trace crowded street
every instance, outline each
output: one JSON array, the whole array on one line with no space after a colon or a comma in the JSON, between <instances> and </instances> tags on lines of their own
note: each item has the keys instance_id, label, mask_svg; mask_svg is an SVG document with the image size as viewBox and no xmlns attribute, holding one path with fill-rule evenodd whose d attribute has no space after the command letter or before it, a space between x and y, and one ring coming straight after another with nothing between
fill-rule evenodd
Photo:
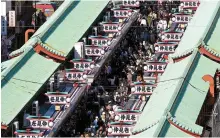
<instances>
[{"instance_id":1,"label":"crowded street","mask_svg":"<svg viewBox=\"0 0 220 138\"><path fill-rule=\"evenodd\" d=\"M32 16L31 24L32 28L25 31L24 45L9 54L7 37L5 32L2 51L4 52L2 67L2 90L3 100L2 105L3 109L1 126L2 130L2 137L83 137L87 138L92 137L171 137L199 137L220 136L220 126L219 122L220 118L220 87L219 83L220 75L220 57L219 48L216 44L220 26L219 13L220 1L209 2L197 0L157 0L153 1L143 0L109 0L98 1L72 0L70 1L25 3L30 5L36 10ZM16 23L11 19L17 11L9 11L9 26ZM15 4L5 2L4 5ZM22 40L19 45L23 44Z\"/></svg>"},{"instance_id":2,"label":"crowded street","mask_svg":"<svg viewBox=\"0 0 220 138\"><path fill-rule=\"evenodd\" d=\"M150 94L146 95L132 94L132 82L145 82L144 77L151 77L155 76L155 73L149 73L144 70L146 60L147 61L166 61L166 55L160 53L156 53L154 46L156 42L159 42L163 39L161 33L166 30L171 30L180 29L185 30L185 25L181 28L174 23L172 23L172 9L177 9L180 4L178 1L158 3L157 1L152 1L148 2L140 2L140 11L137 19L130 28L129 31L120 43L119 46L108 63L102 69L100 74L90 88L88 93L83 98L75 110L61 128L62 128L58 134L61 137L104 137L108 136L109 123L117 121L117 117L115 118L117 110L129 110L134 109L142 111L145 105L150 98ZM141 103L136 103L140 98L143 102ZM154 85L157 85L154 80Z\"/></svg>"}]
</instances>

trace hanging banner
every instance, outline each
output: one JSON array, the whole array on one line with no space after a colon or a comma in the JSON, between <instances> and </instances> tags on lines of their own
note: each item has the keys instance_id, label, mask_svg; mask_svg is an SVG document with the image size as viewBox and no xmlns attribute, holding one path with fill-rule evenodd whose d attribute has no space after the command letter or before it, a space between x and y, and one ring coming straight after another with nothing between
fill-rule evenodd
<instances>
[{"instance_id":1,"label":"hanging banner","mask_svg":"<svg viewBox=\"0 0 220 138\"><path fill-rule=\"evenodd\" d=\"M178 44L179 43L171 42L159 42L154 45L155 49L155 53L166 53L164 54L170 53L168 54L173 53L174 53L176 48Z\"/></svg>"},{"instance_id":2,"label":"hanging banner","mask_svg":"<svg viewBox=\"0 0 220 138\"><path fill-rule=\"evenodd\" d=\"M1 35L3 36L7 36L7 17L5 16L1 16Z\"/></svg>"},{"instance_id":3,"label":"hanging banner","mask_svg":"<svg viewBox=\"0 0 220 138\"><path fill-rule=\"evenodd\" d=\"M73 63L73 68L77 70L90 70L94 68L94 62L92 60L88 59L74 59L69 62Z\"/></svg>"},{"instance_id":4,"label":"hanging banner","mask_svg":"<svg viewBox=\"0 0 220 138\"><path fill-rule=\"evenodd\" d=\"M167 63L165 62L147 62L145 66L144 65L144 70L145 72L156 73L163 73L165 70Z\"/></svg>"},{"instance_id":5,"label":"hanging banner","mask_svg":"<svg viewBox=\"0 0 220 138\"><path fill-rule=\"evenodd\" d=\"M49 99L49 103L51 104L58 105L64 105L69 104L70 100L69 96L71 96L67 93L69 92L49 92L45 93L46 97L47 95Z\"/></svg>"},{"instance_id":6,"label":"hanging banner","mask_svg":"<svg viewBox=\"0 0 220 138\"><path fill-rule=\"evenodd\" d=\"M44 136L43 137L43 132L42 132L39 130L16 130L14 134L17 136L15 137L24 138L43 138Z\"/></svg>"},{"instance_id":7,"label":"hanging banner","mask_svg":"<svg viewBox=\"0 0 220 138\"><path fill-rule=\"evenodd\" d=\"M15 11L9 11L9 27L15 27L16 25L15 15Z\"/></svg>"},{"instance_id":8,"label":"hanging banner","mask_svg":"<svg viewBox=\"0 0 220 138\"><path fill-rule=\"evenodd\" d=\"M156 86L156 85L148 83L139 82L135 82L130 85L134 87L131 88L132 94L136 94L145 95L143 94L147 95L151 95Z\"/></svg>"},{"instance_id":9,"label":"hanging banner","mask_svg":"<svg viewBox=\"0 0 220 138\"><path fill-rule=\"evenodd\" d=\"M133 123L129 122L112 122L114 123L110 123L108 130L108 136L120 136L118 137L125 136L129 136L133 133L132 132L134 126Z\"/></svg>"},{"instance_id":10,"label":"hanging banner","mask_svg":"<svg viewBox=\"0 0 220 138\"><path fill-rule=\"evenodd\" d=\"M178 23L189 23L192 18L192 15L188 14L173 14L173 20L172 18L173 22Z\"/></svg>"},{"instance_id":11,"label":"hanging banner","mask_svg":"<svg viewBox=\"0 0 220 138\"><path fill-rule=\"evenodd\" d=\"M111 44L111 40L106 36L91 36L87 39L90 39L92 41L92 45L97 46L110 46Z\"/></svg>"},{"instance_id":12,"label":"hanging banner","mask_svg":"<svg viewBox=\"0 0 220 138\"><path fill-rule=\"evenodd\" d=\"M132 14L132 10L131 9L123 8L125 9L121 8L117 8L116 10L116 8L112 10L114 13L113 17L120 18L127 18L131 16Z\"/></svg>"},{"instance_id":13,"label":"hanging banner","mask_svg":"<svg viewBox=\"0 0 220 138\"><path fill-rule=\"evenodd\" d=\"M140 4L138 0L123 0L123 7L139 7L140 5Z\"/></svg>"},{"instance_id":14,"label":"hanging banner","mask_svg":"<svg viewBox=\"0 0 220 138\"><path fill-rule=\"evenodd\" d=\"M89 56L103 56L105 54L105 50L102 49L105 49L100 46L87 46L89 45L85 46L86 55Z\"/></svg>"},{"instance_id":15,"label":"hanging banner","mask_svg":"<svg viewBox=\"0 0 220 138\"><path fill-rule=\"evenodd\" d=\"M51 129L53 126L53 118L50 118L50 116L28 116L26 119L30 121L30 127L32 128L43 129L48 130L46 129Z\"/></svg>"},{"instance_id":16,"label":"hanging banner","mask_svg":"<svg viewBox=\"0 0 220 138\"><path fill-rule=\"evenodd\" d=\"M165 42L179 42L181 39L183 35L183 32L162 32L162 41Z\"/></svg>"},{"instance_id":17,"label":"hanging banner","mask_svg":"<svg viewBox=\"0 0 220 138\"><path fill-rule=\"evenodd\" d=\"M82 81L82 82L86 80L87 76L84 72L83 70L68 69L64 70L66 71L65 76L66 79L70 81Z\"/></svg>"}]
</instances>

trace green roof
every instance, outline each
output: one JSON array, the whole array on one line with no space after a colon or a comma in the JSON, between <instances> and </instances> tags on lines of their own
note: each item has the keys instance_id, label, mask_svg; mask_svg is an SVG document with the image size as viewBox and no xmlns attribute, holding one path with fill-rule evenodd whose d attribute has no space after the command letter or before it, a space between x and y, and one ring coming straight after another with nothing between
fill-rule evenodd
<instances>
[{"instance_id":1,"label":"green roof","mask_svg":"<svg viewBox=\"0 0 220 138\"><path fill-rule=\"evenodd\" d=\"M101 13L109 1L108 0L96 1L80 0L82 1L76 1L72 3L71 7L67 9L67 11L64 15L56 21L54 25L50 28L46 34L42 36L42 42L43 42L49 45L55 49L56 49L65 53L69 53L72 49L75 43L79 41L79 40L84 34L95 20L96 20L97 16ZM71 9L76 8L73 10ZM76 7L74 6L77 5Z\"/></svg>"},{"instance_id":2,"label":"green roof","mask_svg":"<svg viewBox=\"0 0 220 138\"><path fill-rule=\"evenodd\" d=\"M201 133L202 135L202 127L198 126L195 124L201 109L206 97L207 93L209 89L209 82L206 82L201 78L205 75L209 75L214 76L215 73L217 68L218 68L219 64L211 60L206 57L199 54L199 51L196 56L189 72L184 82L175 99L174 103L169 104L173 107L170 110L171 115L176 117L176 119L180 121L182 125L189 127L190 127L197 132ZM168 131L165 126L165 129L162 129L161 132ZM180 136L178 132L176 136ZM207 65L209 65L209 68L207 68ZM186 57L189 58L191 57Z\"/></svg>"},{"instance_id":3,"label":"green roof","mask_svg":"<svg viewBox=\"0 0 220 138\"><path fill-rule=\"evenodd\" d=\"M177 119L186 126L188 125L197 131L201 133L203 128L195 124L197 118L206 96L209 88L209 84L202 80L203 75L209 74L213 76L217 68L219 68L219 64L201 55L198 51L196 47L202 42L209 31L210 26L212 26L208 24L212 23L219 8L220 2L218 1L214 1L210 2L202 1L191 22L188 26L181 41L178 46L177 51L171 56L177 57L186 51L192 51L191 55L177 63L169 63L167 66L165 71L162 76L159 77L159 81L158 85L154 91L152 95L133 130L133 132L141 130L146 127L150 125L157 120L159 120L159 123L152 127L134 136L135 137L143 136L146 137L157 137L160 133L162 137L163 136L188 136L187 134L183 134L171 126L167 125L166 115L170 111L173 116L176 116ZM200 97L195 100L195 97ZM208 64L210 67L206 68Z\"/></svg>"},{"instance_id":4,"label":"green roof","mask_svg":"<svg viewBox=\"0 0 220 138\"><path fill-rule=\"evenodd\" d=\"M166 120L164 124L164 130L165 130L167 131L163 131L160 135L160 137L192 137L192 136L188 134L183 132L183 131L172 125Z\"/></svg>"},{"instance_id":5,"label":"green roof","mask_svg":"<svg viewBox=\"0 0 220 138\"><path fill-rule=\"evenodd\" d=\"M186 30L177 48L176 49L174 54L171 55L174 56L178 55L187 50L193 48L198 47L198 46L206 36L211 26L214 19L217 14L218 10L220 6L220 1L201 1L201 3L199 7L194 15L192 19L188 25Z\"/></svg>"},{"instance_id":6,"label":"green roof","mask_svg":"<svg viewBox=\"0 0 220 138\"><path fill-rule=\"evenodd\" d=\"M40 39L44 40L47 44L43 46L49 45L48 50L57 54L62 55L61 51L65 52L65 57L73 48L75 43L79 41L79 40L104 8L105 8L108 3L108 0L104 1L91 2L86 0L79 1L64 1L63 3L56 11L36 32L20 49L13 52L12 55L17 53L24 52L23 54L18 57L8 65L5 69L1 76L2 100L2 116L1 118L3 123L9 124L38 91L41 87L58 67L59 67L60 63L57 63L52 60L45 58L34 51L33 47L36 43L40 43Z\"/></svg>"},{"instance_id":7,"label":"green roof","mask_svg":"<svg viewBox=\"0 0 220 138\"><path fill-rule=\"evenodd\" d=\"M58 67L60 64L53 61L54 60L49 60L40 55L35 53L34 49L32 49L26 52L24 57L5 75L7 76L2 76L1 87L1 108L1 119L3 123L9 124L25 106L29 101L36 93L46 81L50 76Z\"/></svg>"},{"instance_id":8,"label":"green roof","mask_svg":"<svg viewBox=\"0 0 220 138\"><path fill-rule=\"evenodd\" d=\"M219 47L220 43L219 45L220 40L219 42L220 34L220 17L219 19L220 15L220 9L219 7L218 13L216 15L215 20L210 28L210 29L207 35L205 40L204 41L206 45L214 50L219 53L220 53L220 45Z\"/></svg>"},{"instance_id":9,"label":"green roof","mask_svg":"<svg viewBox=\"0 0 220 138\"><path fill-rule=\"evenodd\" d=\"M169 63L167 66L165 71L161 77L159 78L159 82L143 111L136 125L135 126L133 131L139 130L151 124L157 120L160 120L159 124L156 125L153 127L143 132L142 133L144 133L146 137L152 137L159 127L160 123L164 122L160 119L165 115L166 115L166 110L174 93L179 91L179 88L183 82L185 76L187 71L186 67L188 67L188 69L191 62L192 64L193 60L192 58L186 58L180 62L174 63L176 64ZM195 51L192 56L195 56ZM140 132L137 136L141 135L141 133Z\"/></svg>"}]
</instances>

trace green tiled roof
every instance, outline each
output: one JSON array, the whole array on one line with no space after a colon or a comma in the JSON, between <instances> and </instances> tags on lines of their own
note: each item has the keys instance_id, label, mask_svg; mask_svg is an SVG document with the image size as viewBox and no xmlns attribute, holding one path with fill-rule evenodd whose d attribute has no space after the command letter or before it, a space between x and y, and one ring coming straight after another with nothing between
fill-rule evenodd
<instances>
[{"instance_id":1,"label":"green tiled roof","mask_svg":"<svg viewBox=\"0 0 220 138\"><path fill-rule=\"evenodd\" d=\"M189 49L191 49L199 46L199 44L203 41L207 34L217 13L220 6L220 1L215 1L201 1L201 3L199 7L194 15L192 19L188 25L186 30L180 42L173 55L174 56L176 56ZM216 34L220 32L218 31L216 31ZM218 36L216 36L216 39L218 39Z\"/></svg>"},{"instance_id":2,"label":"green tiled roof","mask_svg":"<svg viewBox=\"0 0 220 138\"><path fill-rule=\"evenodd\" d=\"M49 45L55 49L59 50L67 54L71 51L75 43L79 41L79 40L88 29L108 3L109 2L108 0L94 1L83 0L79 1L73 2L71 6L62 17L57 20L54 25L50 28L46 34L42 36L42 42ZM74 8L74 12L71 12L73 8ZM77 5L76 7L74 6Z\"/></svg>"},{"instance_id":3,"label":"green tiled roof","mask_svg":"<svg viewBox=\"0 0 220 138\"><path fill-rule=\"evenodd\" d=\"M41 87L57 68L59 67L60 63L53 62L53 60L49 60L38 54L34 52L33 46L38 43L42 42L44 43L43 47L52 52L58 55L65 56L73 49L75 43L82 37L85 32L100 13L106 6L108 4L108 0L104 1L96 1L98 2L83 0L77 2L72 0L70 1L64 1L63 3L56 11L36 32L20 49L13 52L12 55L22 52L25 52L17 58L13 63L5 69L1 76L2 100L2 115L1 119L3 123L9 124L30 100L39 90Z\"/></svg>"},{"instance_id":4,"label":"green tiled roof","mask_svg":"<svg viewBox=\"0 0 220 138\"><path fill-rule=\"evenodd\" d=\"M206 96L209 88L209 84L202 80L203 75L209 74L214 76L216 69L220 67L219 64L203 56L201 56L196 48L204 39L208 32L211 25L208 24L212 23L218 10L220 5L220 1L202 1L191 22L188 26L186 31L175 53L171 57L176 57L186 55L184 54L193 52L191 55L177 63L169 63L166 68L165 72L163 74L159 79L158 85L154 91L152 95L134 128L133 132L140 130L152 124L154 120L160 120L158 124L151 128L146 130L139 134L132 136L133 137L139 136L150 137L157 137L160 133L162 137L163 136L181 136L187 136L189 135L180 133L179 129L174 128L167 123L166 115L170 111L172 115L176 117L179 121L186 126L188 125L193 129L197 130L201 132L202 128L195 124L197 118ZM196 96L198 100L194 101ZM206 65L210 65L209 69Z\"/></svg>"},{"instance_id":5,"label":"green tiled roof","mask_svg":"<svg viewBox=\"0 0 220 138\"><path fill-rule=\"evenodd\" d=\"M172 125L166 120L164 124L164 129L167 130L162 132L164 133L161 133L159 137L178 137L176 136L181 137L192 137L192 136L188 134L183 132L183 131Z\"/></svg>"},{"instance_id":6,"label":"green tiled roof","mask_svg":"<svg viewBox=\"0 0 220 138\"><path fill-rule=\"evenodd\" d=\"M38 54L35 53L34 49L30 49L27 53L23 53L26 55L5 75L7 76L2 76L1 87L2 92L1 93L1 119L3 123L9 124L14 118L23 108L36 93L46 81L50 76L58 67L60 64L47 59Z\"/></svg>"},{"instance_id":7,"label":"green tiled roof","mask_svg":"<svg viewBox=\"0 0 220 138\"><path fill-rule=\"evenodd\" d=\"M165 71L161 77L158 84L150 98L137 123L133 131L139 130L153 123L154 120L160 120L159 124L155 125L154 127L143 132L144 133L146 137L150 137L154 136L154 134L160 126L161 123L162 125L166 117L167 108L171 99L173 95L176 91L179 91L180 87L183 82L184 78L187 73L186 68L183 67L188 67L189 69L190 63L194 62L193 61L192 56L195 56L195 51L191 56L181 61L174 64L170 63L167 66ZM136 136L142 135L141 133Z\"/></svg>"},{"instance_id":8,"label":"green tiled roof","mask_svg":"<svg viewBox=\"0 0 220 138\"><path fill-rule=\"evenodd\" d=\"M218 11L218 12L212 25L210 28L210 29L204 41L206 45L215 51L219 53L220 53L220 43L219 45L220 41L219 39L220 37L220 7Z\"/></svg>"}]
</instances>

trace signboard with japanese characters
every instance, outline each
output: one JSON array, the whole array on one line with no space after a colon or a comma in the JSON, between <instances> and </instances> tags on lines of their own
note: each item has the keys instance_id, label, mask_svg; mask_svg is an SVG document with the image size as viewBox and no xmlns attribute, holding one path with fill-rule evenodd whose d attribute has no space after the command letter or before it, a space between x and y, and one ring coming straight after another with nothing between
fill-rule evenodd
<instances>
[{"instance_id":1,"label":"signboard with japanese characters","mask_svg":"<svg viewBox=\"0 0 220 138\"><path fill-rule=\"evenodd\" d=\"M181 32L164 32L162 37L162 41L164 42L168 42L172 41L179 42L181 39L183 35L183 33ZM164 35L164 39L163 37Z\"/></svg>"},{"instance_id":2,"label":"signboard with japanese characters","mask_svg":"<svg viewBox=\"0 0 220 138\"><path fill-rule=\"evenodd\" d=\"M45 136L42 136L43 134L44 133L39 131L41 130L16 130L15 133L16 137L23 138L42 138Z\"/></svg>"},{"instance_id":3,"label":"signboard with japanese characters","mask_svg":"<svg viewBox=\"0 0 220 138\"><path fill-rule=\"evenodd\" d=\"M87 59L74 59L70 61L73 63L73 68L77 70L91 70L94 64L95 63L91 60Z\"/></svg>"},{"instance_id":4,"label":"signboard with japanese characters","mask_svg":"<svg viewBox=\"0 0 220 138\"><path fill-rule=\"evenodd\" d=\"M132 132L133 128L133 126L134 126L132 122L112 122L114 123L110 123L108 130L108 136L130 136Z\"/></svg>"},{"instance_id":5,"label":"signboard with japanese characters","mask_svg":"<svg viewBox=\"0 0 220 138\"><path fill-rule=\"evenodd\" d=\"M196 10L200 4L199 0L181 0L182 3L183 1L183 7L181 8L190 9Z\"/></svg>"},{"instance_id":6,"label":"signboard with japanese characters","mask_svg":"<svg viewBox=\"0 0 220 138\"><path fill-rule=\"evenodd\" d=\"M103 27L103 31L109 33L116 33L120 31L122 29L119 27L119 23L118 22L114 23L112 23L102 22L101 24Z\"/></svg>"},{"instance_id":7,"label":"signboard with japanese characters","mask_svg":"<svg viewBox=\"0 0 220 138\"><path fill-rule=\"evenodd\" d=\"M126 7L139 7L140 5L139 1L137 0L123 0L123 6Z\"/></svg>"},{"instance_id":8,"label":"signboard with japanese characters","mask_svg":"<svg viewBox=\"0 0 220 138\"><path fill-rule=\"evenodd\" d=\"M47 129L45 130L50 129L53 127L53 119L49 117L51 116L28 116L27 119L28 120L30 121L30 127L33 128L42 129Z\"/></svg>"},{"instance_id":9,"label":"signboard with japanese characters","mask_svg":"<svg viewBox=\"0 0 220 138\"><path fill-rule=\"evenodd\" d=\"M177 48L178 43L169 43L163 42L161 43L157 43L154 45L155 49L155 53L174 53L175 51L176 46Z\"/></svg>"},{"instance_id":10,"label":"signboard with japanese characters","mask_svg":"<svg viewBox=\"0 0 220 138\"><path fill-rule=\"evenodd\" d=\"M104 36L90 36L89 39L91 40L91 44L95 46L110 46L111 42L108 37Z\"/></svg>"},{"instance_id":11,"label":"signboard with japanese characters","mask_svg":"<svg viewBox=\"0 0 220 138\"><path fill-rule=\"evenodd\" d=\"M119 121L130 122L136 122L138 120L139 116L138 114L132 114L126 113L128 114L116 114L119 116L119 120L117 121L121 122Z\"/></svg>"},{"instance_id":12,"label":"signboard with japanese characters","mask_svg":"<svg viewBox=\"0 0 220 138\"><path fill-rule=\"evenodd\" d=\"M131 84L133 85L131 86L133 86L131 90L132 92L132 94L142 94L151 95L155 87L155 85L154 84L139 82L135 82Z\"/></svg>"},{"instance_id":13,"label":"signboard with japanese characters","mask_svg":"<svg viewBox=\"0 0 220 138\"><path fill-rule=\"evenodd\" d=\"M113 9L114 15L113 16L117 18L127 18L132 15L132 10L130 9Z\"/></svg>"},{"instance_id":14,"label":"signboard with japanese characters","mask_svg":"<svg viewBox=\"0 0 220 138\"><path fill-rule=\"evenodd\" d=\"M83 76L86 74L82 71L66 71L65 78L66 76L67 80L74 81L83 81L84 80Z\"/></svg>"},{"instance_id":15,"label":"signboard with japanese characters","mask_svg":"<svg viewBox=\"0 0 220 138\"><path fill-rule=\"evenodd\" d=\"M9 11L9 27L15 27L16 26L15 19L15 11Z\"/></svg>"},{"instance_id":16,"label":"signboard with japanese characters","mask_svg":"<svg viewBox=\"0 0 220 138\"><path fill-rule=\"evenodd\" d=\"M64 105L69 104L69 96L68 92L48 92L44 95L47 95L49 99L49 103L51 104L58 105Z\"/></svg>"},{"instance_id":17,"label":"signboard with japanese characters","mask_svg":"<svg viewBox=\"0 0 220 138\"><path fill-rule=\"evenodd\" d=\"M103 56L105 53L104 47L96 46L85 46L86 55L89 56Z\"/></svg>"},{"instance_id":18,"label":"signboard with japanese characters","mask_svg":"<svg viewBox=\"0 0 220 138\"><path fill-rule=\"evenodd\" d=\"M6 35L7 37L7 20L6 16L1 16L1 34L2 36Z\"/></svg>"},{"instance_id":19,"label":"signboard with japanese characters","mask_svg":"<svg viewBox=\"0 0 220 138\"><path fill-rule=\"evenodd\" d=\"M167 63L163 62L147 62L148 63L144 66L144 70L145 72L156 73L163 73L165 70Z\"/></svg>"},{"instance_id":20,"label":"signboard with japanese characters","mask_svg":"<svg viewBox=\"0 0 220 138\"><path fill-rule=\"evenodd\" d=\"M175 20L172 20L176 23L189 23L192 18L192 15L188 14L173 14L173 16Z\"/></svg>"},{"instance_id":21,"label":"signboard with japanese characters","mask_svg":"<svg viewBox=\"0 0 220 138\"><path fill-rule=\"evenodd\" d=\"M133 122L134 123L135 121L136 123L141 113L141 111L137 110L119 110L115 112L117 117L116 116L115 121L117 119L118 122Z\"/></svg>"}]
</instances>

